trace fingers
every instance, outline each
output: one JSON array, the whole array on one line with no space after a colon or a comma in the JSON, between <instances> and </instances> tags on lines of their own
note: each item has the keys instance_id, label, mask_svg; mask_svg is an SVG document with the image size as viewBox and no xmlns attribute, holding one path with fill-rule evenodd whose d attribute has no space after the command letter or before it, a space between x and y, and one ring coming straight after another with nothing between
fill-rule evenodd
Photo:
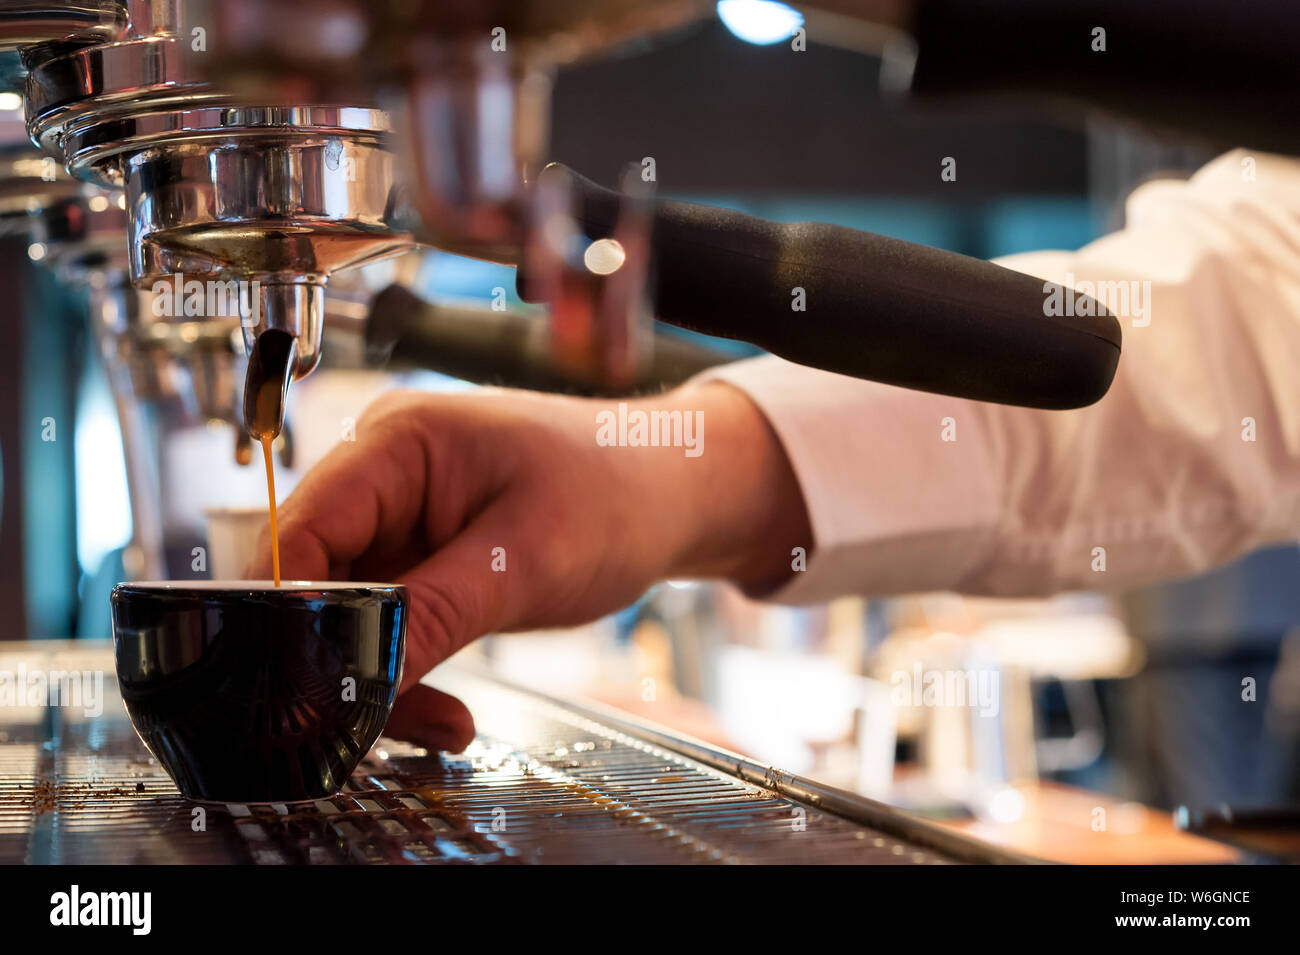
<instances>
[{"instance_id":1,"label":"fingers","mask_svg":"<svg viewBox=\"0 0 1300 955\"><path fill-rule=\"evenodd\" d=\"M384 732L384 735L433 750L460 752L473 740L475 733L473 718L464 704L453 696L422 684L416 684L399 696Z\"/></svg>"},{"instance_id":2,"label":"fingers","mask_svg":"<svg viewBox=\"0 0 1300 955\"><path fill-rule=\"evenodd\" d=\"M520 585L514 575L493 571L493 550L511 539L504 509L496 507L479 516L466 530L397 580L409 590L410 606L403 691L415 684L436 665L479 636L512 626L517 619L523 597L507 583Z\"/></svg>"},{"instance_id":3,"label":"fingers","mask_svg":"<svg viewBox=\"0 0 1300 955\"><path fill-rule=\"evenodd\" d=\"M416 438L403 433L390 422L378 421L360 432L357 441L341 443L304 477L297 488L281 505L279 513L279 543L283 578L311 580L338 579L361 554L386 547L397 550L407 545L423 511L427 478L425 471L427 457ZM249 573L254 577L268 577L271 571L269 527L263 529Z\"/></svg>"}]
</instances>

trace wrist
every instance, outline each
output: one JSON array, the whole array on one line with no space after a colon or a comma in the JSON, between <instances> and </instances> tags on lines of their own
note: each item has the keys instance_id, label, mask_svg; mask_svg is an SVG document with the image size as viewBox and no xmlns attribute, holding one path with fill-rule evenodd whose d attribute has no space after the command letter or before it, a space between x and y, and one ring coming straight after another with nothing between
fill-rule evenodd
<instances>
[{"instance_id":1,"label":"wrist","mask_svg":"<svg viewBox=\"0 0 1300 955\"><path fill-rule=\"evenodd\" d=\"M680 502L686 513L665 516L681 526L682 535L670 559L668 577L727 578L750 592L763 592L779 586L791 573L792 550L797 546L812 551L811 529L801 490L783 446L761 410L743 391L721 381L690 384L658 399L671 399L671 406L698 412L703 437L695 457L684 457L675 464L671 499Z\"/></svg>"}]
</instances>

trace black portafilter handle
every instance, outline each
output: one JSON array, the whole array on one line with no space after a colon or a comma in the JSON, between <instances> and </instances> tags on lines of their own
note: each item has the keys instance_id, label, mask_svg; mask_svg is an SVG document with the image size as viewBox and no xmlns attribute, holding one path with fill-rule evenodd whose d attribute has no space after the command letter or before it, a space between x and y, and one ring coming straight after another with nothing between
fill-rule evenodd
<instances>
[{"instance_id":1,"label":"black portafilter handle","mask_svg":"<svg viewBox=\"0 0 1300 955\"><path fill-rule=\"evenodd\" d=\"M1048 409L1068 409L1090 405L1107 393L1122 349L1119 322L1092 298L985 261L863 231L819 223L779 223L720 208L663 200L653 202L651 295L658 320L699 332L745 341L799 364L908 388L992 402ZM579 224L592 239L611 236L625 197L558 166L569 177ZM536 302L523 264L517 278L520 297Z\"/></svg>"},{"instance_id":2,"label":"black portafilter handle","mask_svg":"<svg viewBox=\"0 0 1300 955\"><path fill-rule=\"evenodd\" d=\"M633 382L624 387L583 379L557 365L554 359L548 324L544 319L514 312L429 303L398 283L379 292L371 302L365 327L367 360L372 364L393 368L422 368L471 382L540 391L597 397L617 397L657 392L676 385L709 368L733 360L734 356L679 338L657 333L650 361Z\"/></svg>"}]
</instances>

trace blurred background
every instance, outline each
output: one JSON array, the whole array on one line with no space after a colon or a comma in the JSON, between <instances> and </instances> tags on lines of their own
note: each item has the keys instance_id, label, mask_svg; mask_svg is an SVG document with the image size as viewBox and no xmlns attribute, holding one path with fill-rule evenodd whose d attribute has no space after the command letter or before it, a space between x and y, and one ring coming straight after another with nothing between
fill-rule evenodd
<instances>
[{"instance_id":1,"label":"blurred background","mask_svg":"<svg viewBox=\"0 0 1300 955\"><path fill-rule=\"evenodd\" d=\"M489 637L464 653L506 677L556 695L592 698L791 771L946 820L1032 851L1051 833L1057 856L1177 861L1187 852L1166 820L1143 807L1270 806L1295 801L1300 789L1300 553L1288 547L1258 553L1208 576L1110 599L1082 593L1044 601L971 600L942 594L794 609L756 604L725 586L670 582L611 618L574 631ZM741 40L719 22L707 22L614 57L562 70L555 90L552 157L608 185L628 163L654 157L660 195L733 208L777 220L816 220L864 229L984 258L1043 248L1074 249L1123 223L1123 196L1149 177L1187 176L1212 154L1071 113L1055 123L1007 108L905 109L880 92L880 60L825 47L806 57ZM107 638L108 590L129 574L133 522L115 400L84 319L85 302L46 268L44 246L22 233L0 241L6 347L0 350L0 480L3 486L0 589L10 634ZM207 547L206 513L215 508L265 509L262 467L238 464L230 423L193 410L185 414L161 402L141 410L150 427L166 430L155 457L167 575L179 579L213 575L195 549ZM429 371L377 369L336 345L319 371L297 385L278 480L281 499L376 395L395 386L452 391L476 386ZM419 252L367 267L352 280L358 300L399 280L424 299L484 306L501 299L521 313L511 269L443 253ZM997 706L929 705L923 695L929 674L976 676L969 691L997 686ZM943 183L938 174L945 156L957 159L957 180ZM747 346L710 341L710 346L743 358ZM1214 861L1215 849L1199 845L1193 858ZM188 379L167 393L183 405ZM1245 680L1257 703L1241 706Z\"/></svg>"}]
</instances>

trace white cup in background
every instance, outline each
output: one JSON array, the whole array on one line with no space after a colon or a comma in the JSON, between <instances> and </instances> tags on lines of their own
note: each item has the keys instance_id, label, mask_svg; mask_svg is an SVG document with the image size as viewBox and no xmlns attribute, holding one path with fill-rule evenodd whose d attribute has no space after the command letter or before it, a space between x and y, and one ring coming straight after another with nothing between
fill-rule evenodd
<instances>
[{"instance_id":1,"label":"white cup in background","mask_svg":"<svg viewBox=\"0 0 1300 955\"><path fill-rule=\"evenodd\" d=\"M215 507L204 510L207 522L208 538L208 559L210 575L214 579L223 580L245 579L245 571L254 554L261 529L268 521L269 515L266 507Z\"/></svg>"}]
</instances>

